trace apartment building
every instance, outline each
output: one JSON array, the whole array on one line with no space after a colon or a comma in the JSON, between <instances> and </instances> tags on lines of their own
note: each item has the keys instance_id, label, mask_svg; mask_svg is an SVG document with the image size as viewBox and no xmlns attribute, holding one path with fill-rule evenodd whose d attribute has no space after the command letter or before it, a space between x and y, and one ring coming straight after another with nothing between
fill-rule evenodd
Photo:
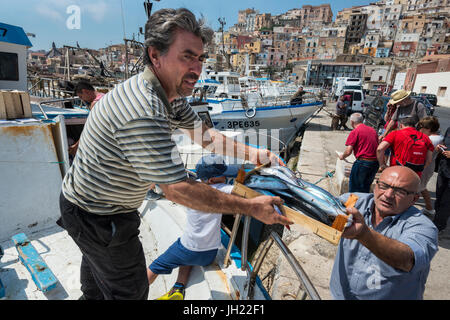
<instances>
[{"instance_id":1,"label":"apartment building","mask_svg":"<svg viewBox=\"0 0 450 320\"><path fill-rule=\"evenodd\" d=\"M304 5L302 7L299 11L299 18L300 16L302 26L308 26L312 22L317 21L315 22L331 23L333 15L330 4L323 4L318 6Z\"/></svg>"},{"instance_id":2,"label":"apartment building","mask_svg":"<svg viewBox=\"0 0 450 320\"><path fill-rule=\"evenodd\" d=\"M369 56L375 57L376 55L378 46L381 39L381 34L379 30L370 30L366 32L362 39L363 46L362 44L362 49L360 50L360 54L371 55Z\"/></svg>"},{"instance_id":3,"label":"apartment building","mask_svg":"<svg viewBox=\"0 0 450 320\"><path fill-rule=\"evenodd\" d=\"M350 8L345 8L337 13L335 21L336 26L337 25L348 25L348 24L350 20L350 16L355 12L361 12L361 8L364 6L354 6Z\"/></svg>"},{"instance_id":4,"label":"apartment building","mask_svg":"<svg viewBox=\"0 0 450 320\"><path fill-rule=\"evenodd\" d=\"M361 78L363 69L363 63L353 62L346 62L324 61L309 61L308 66L306 81L306 85L331 87L334 77L348 77Z\"/></svg>"},{"instance_id":5,"label":"apartment building","mask_svg":"<svg viewBox=\"0 0 450 320\"><path fill-rule=\"evenodd\" d=\"M398 33L392 49L393 54L398 57L416 57L416 53L418 46L420 37L420 33Z\"/></svg>"},{"instance_id":6,"label":"apartment building","mask_svg":"<svg viewBox=\"0 0 450 320\"><path fill-rule=\"evenodd\" d=\"M394 68L393 65L365 65L363 75L364 85L364 89L378 89L385 88L387 84L390 84L391 82Z\"/></svg>"},{"instance_id":7,"label":"apartment building","mask_svg":"<svg viewBox=\"0 0 450 320\"><path fill-rule=\"evenodd\" d=\"M366 30L367 18L367 14L362 13L360 9L355 9L350 16L349 24L346 35L345 47L347 50L350 46L361 43L361 39L364 35Z\"/></svg>"},{"instance_id":8,"label":"apartment building","mask_svg":"<svg viewBox=\"0 0 450 320\"><path fill-rule=\"evenodd\" d=\"M378 4L373 4L361 7L361 13L365 14L367 15L366 28L368 30L379 30L381 27L384 16L384 12L385 8L384 5L379 4L377 3Z\"/></svg>"},{"instance_id":9,"label":"apartment building","mask_svg":"<svg viewBox=\"0 0 450 320\"><path fill-rule=\"evenodd\" d=\"M442 59L437 59L433 61L429 62L421 63L413 66L408 69L406 73L405 82L404 86L406 90L413 90L415 83L417 75L431 73L435 73L450 72L450 59L446 56Z\"/></svg>"},{"instance_id":10,"label":"apartment building","mask_svg":"<svg viewBox=\"0 0 450 320\"><path fill-rule=\"evenodd\" d=\"M287 56L288 60L292 60L294 61L298 60L303 57L304 52L305 48L305 40L302 36L298 35L293 35L289 41L287 51Z\"/></svg>"},{"instance_id":11,"label":"apartment building","mask_svg":"<svg viewBox=\"0 0 450 320\"><path fill-rule=\"evenodd\" d=\"M255 19L255 31L262 30L260 29L267 28L271 28L272 24L271 14L269 13L264 13L262 14L256 14Z\"/></svg>"},{"instance_id":12,"label":"apartment building","mask_svg":"<svg viewBox=\"0 0 450 320\"><path fill-rule=\"evenodd\" d=\"M407 11L411 11L415 12L432 14L445 12L449 13L450 11L450 1L448 0L410 0L408 1L407 2Z\"/></svg>"}]
</instances>

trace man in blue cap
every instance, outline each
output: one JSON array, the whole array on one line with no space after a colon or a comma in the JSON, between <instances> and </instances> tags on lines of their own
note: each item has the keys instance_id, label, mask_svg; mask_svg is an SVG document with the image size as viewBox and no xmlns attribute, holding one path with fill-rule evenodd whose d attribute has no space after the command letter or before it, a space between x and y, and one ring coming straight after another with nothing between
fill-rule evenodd
<instances>
[{"instance_id":1,"label":"man in blue cap","mask_svg":"<svg viewBox=\"0 0 450 320\"><path fill-rule=\"evenodd\" d=\"M175 241L171 246L148 267L147 273L150 286L159 274L170 274L174 268L180 267L179 273L175 284L170 291L157 300L183 300L186 284L193 266L207 266L213 262L221 243L220 232L221 218L222 214L204 212L188 208L187 211L187 220L186 227L182 236ZM225 184L227 177L236 177L240 166L238 165L226 165L224 159L218 155L213 154L202 157L196 166L196 173L199 180L224 193L230 194L233 188L232 185Z\"/></svg>"}]
</instances>

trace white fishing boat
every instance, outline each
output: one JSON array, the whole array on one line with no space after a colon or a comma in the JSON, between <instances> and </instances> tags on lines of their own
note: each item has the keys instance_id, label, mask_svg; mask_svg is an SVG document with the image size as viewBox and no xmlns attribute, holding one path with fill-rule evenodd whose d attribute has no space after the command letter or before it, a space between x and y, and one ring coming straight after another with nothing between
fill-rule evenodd
<instances>
[{"instance_id":1,"label":"white fishing boat","mask_svg":"<svg viewBox=\"0 0 450 320\"><path fill-rule=\"evenodd\" d=\"M289 101L281 102L274 104L265 104L251 106L240 100L224 100L213 103L209 102L211 118L216 129L227 131L235 131L242 132L245 140L251 144L269 148L273 152L278 153L284 150L289 143L294 139L302 126L313 114L319 110L322 105L321 101L312 100L306 103L294 105L290 105Z\"/></svg>"},{"instance_id":2,"label":"white fishing boat","mask_svg":"<svg viewBox=\"0 0 450 320\"><path fill-rule=\"evenodd\" d=\"M81 295L80 284L81 253L66 231L55 224L60 215L59 200L62 180L69 167L68 139L76 139L89 114L88 110L80 108L60 108L46 105L52 101L43 101L31 105L31 118L0 120L0 195L0 259L0 298L12 300L78 299ZM224 225L221 232L222 246L213 264L206 267L194 267L187 285L185 298L191 300L226 299L250 299L265 300L270 298L257 274L265 255L261 254L253 267L248 260L248 248L249 238L252 233L251 219L246 216L242 233L241 248L236 247L235 242L241 217L237 216L231 232ZM140 239L143 244L147 265L164 252L182 233L186 223L186 208L162 198L157 200L145 200L139 209L141 220ZM160 276L150 288L149 299L155 299L169 290L175 281L176 273L165 276ZM298 275L311 288L309 281L296 261L277 233L271 231L270 236L282 250ZM177 141L178 148L188 155L193 144L183 146L181 141ZM319 297L313 288L309 292L313 298ZM0 39L1 46L8 46L8 42ZM57 100L62 103L73 99Z\"/></svg>"},{"instance_id":3,"label":"white fishing boat","mask_svg":"<svg viewBox=\"0 0 450 320\"><path fill-rule=\"evenodd\" d=\"M323 103L313 92L309 92L303 96L302 104L290 105L290 99L296 91L292 86L285 82L249 77L241 77L239 83L240 93L238 93L236 82L239 74L232 72L203 72L190 100L193 105L207 104L209 112L215 128L221 131L227 131L240 132L239 137L250 144L267 148L276 153L286 150L289 144L297 135L303 124L316 112L322 107Z\"/></svg>"}]
</instances>

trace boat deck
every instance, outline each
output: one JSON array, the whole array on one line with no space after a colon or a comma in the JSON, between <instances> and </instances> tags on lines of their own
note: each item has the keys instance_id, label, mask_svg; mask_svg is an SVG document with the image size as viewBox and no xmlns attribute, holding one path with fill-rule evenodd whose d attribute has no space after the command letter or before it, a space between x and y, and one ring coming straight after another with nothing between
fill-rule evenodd
<instances>
[{"instance_id":1,"label":"boat deck","mask_svg":"<svg viewBox=\"0 0 450 320\"><path fill-rule=\"evenodd\" d=\"M4 250L4 255L0 262L0 276L6 291L5 299L12 300L76 300L82 295L80 281L81 252L66 231L55 224L49 224L39 230L38 226L32 226L25 232L31 243L43 259L58 280L56 287L45 293L39 290L33 280L30 273L20 260L16 249L11 239L3 240L0 244ZM240 255L236 247L232 252L232 262L228 267L224 267L223 263L227 248L223 245L219 250L215 262L207 267L193 267L187 286L185 300L232 300L239 299L248 275L246 271L240 270ZM156 201L145 201L140 209L141 214L140 239L143 245L147 266L161 254L180 236L183 231L186 219L184 207L178 206L166 199ZM150 287L148 299L155 299L166 293L175 283L178 272L176 268L170 275L160 275ZM260 290L256 290L255 300L268 298ZM227 246L228 238L222 231L222 243Z\"/></svg>"}]
</instances>

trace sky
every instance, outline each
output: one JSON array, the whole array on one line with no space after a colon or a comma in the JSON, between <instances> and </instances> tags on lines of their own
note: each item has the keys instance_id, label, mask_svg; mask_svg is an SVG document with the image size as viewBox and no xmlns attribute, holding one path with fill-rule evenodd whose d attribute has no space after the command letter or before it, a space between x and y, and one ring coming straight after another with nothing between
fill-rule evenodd
<instances>
[{"instance_id":1,"label":"sky","mask_svg":"<svg viewBox=\"0 0 450 320\"><path fill-rule=\"evenodd\" d=\"M144 39L143 35L139 35L139 27L144 28L147 19L143 4L144 0L0 0L0 22L13 25L20 26L28 33L33 33L36 37L29 37L33 45L32 50L49 50L53 41L58 48L64 45L76 46L77 41L82 48L100 49L112 44L123 43L124 34L130 40L135 33L135 39L142 42ZM202 14L206 19L209 26L215 30L220 28L218 17L226 18L225 30L237 23L238 11L248 8L253 8L261 13L280 14L294 8L300 8L304 5L319 5L325 3L330 3L334 17L338 11L352 6L369 4L370 0L335 0L331 1L317 0L301 1L285 0L166 0L153 1L152 13L159 9L184 7L190 9L198 18Z\"/></svg>"}]
</instances>

